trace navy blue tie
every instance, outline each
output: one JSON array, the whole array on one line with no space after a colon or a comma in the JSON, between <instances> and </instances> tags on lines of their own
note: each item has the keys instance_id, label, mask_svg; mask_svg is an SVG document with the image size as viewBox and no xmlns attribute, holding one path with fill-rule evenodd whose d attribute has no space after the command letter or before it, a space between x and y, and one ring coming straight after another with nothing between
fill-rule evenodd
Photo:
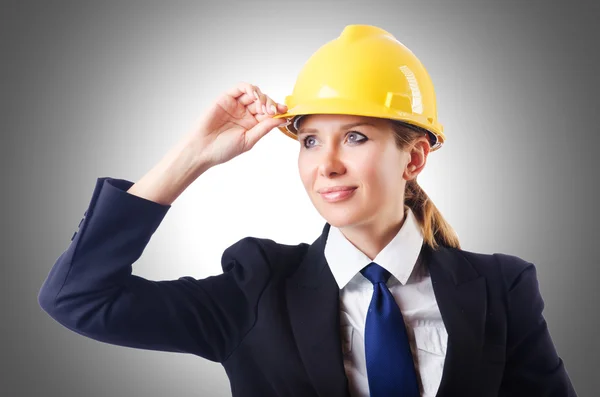
<instances>
[{"instance_id":1,"label":"navy blue tie","mask_svg":"<svg viewBox=\"0 0 600 397\"><path fill-rule=\"evenodd\" d=\"M371 397L419 397L417 378L403 317L400 310L386 284L391 274L376 263L372 262L360 271L368 279L373 283L374 291L366 318L365 335L365 347L368 382Z\"/></svg>"}]
</instances>

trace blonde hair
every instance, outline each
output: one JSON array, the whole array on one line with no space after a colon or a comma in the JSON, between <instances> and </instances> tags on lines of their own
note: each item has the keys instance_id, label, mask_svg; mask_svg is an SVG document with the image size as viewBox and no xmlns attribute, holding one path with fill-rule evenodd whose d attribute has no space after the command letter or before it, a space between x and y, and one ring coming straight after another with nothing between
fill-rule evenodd
<instances>
[{"instance_id":1,"label":"blonde hair","mask_svg":"<svg viewBox=\"0 0 600 397\"><path fill-rule=\"evenodd\" d=\"M424 237L424 242L434 249L441 245L461 249L459 239L455 231L445 219L426 193L419 185L416 177L414 179L407 181L405 191L405 203L413 212L422 230ZM394 134L395 141L399 149L402 150L419 138L426 135L431 143L434 138L429 131L416 126L411 125L395 120L390 120Z\"/></svg>"}]
</instances>

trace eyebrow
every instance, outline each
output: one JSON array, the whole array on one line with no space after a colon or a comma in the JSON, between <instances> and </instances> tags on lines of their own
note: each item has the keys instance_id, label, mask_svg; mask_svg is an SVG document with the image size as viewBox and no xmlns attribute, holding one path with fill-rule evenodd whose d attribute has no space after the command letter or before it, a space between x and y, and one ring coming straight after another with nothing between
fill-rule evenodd
<instances>
[{"instance_id":1,"label":"eyebrow","mask_svg":"<svg viewBox=\"0 0 600 397\"><path fill-rule=\"evenodd\" d=\"M344 130L363 125L367 125L371 126L376 127L374 124L367 122L362 121L360 122L352 123L340 126L339 130ZM298 136L305 133L318 133L318 130L314 128L300 128L297 133L297 137Z\"/></svg>"}]
</instances>

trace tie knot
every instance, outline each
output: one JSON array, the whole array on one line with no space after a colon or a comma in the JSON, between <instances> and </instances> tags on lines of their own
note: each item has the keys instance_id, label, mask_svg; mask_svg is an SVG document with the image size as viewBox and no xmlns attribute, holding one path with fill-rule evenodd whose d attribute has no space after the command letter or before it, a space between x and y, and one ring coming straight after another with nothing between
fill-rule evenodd
<instances>
[{"instance_id":1,"label":"tie knot","mask_svg":"<svg viewBox=\"0 0 600 397\"><path fill-rule=\"evenodd\" d=\"M372 262L360 271L369 281L370 281L374 284L379 283L386 283L391 275L392 274L379 265L374 262Z\"/></svg>"}]
</instances>

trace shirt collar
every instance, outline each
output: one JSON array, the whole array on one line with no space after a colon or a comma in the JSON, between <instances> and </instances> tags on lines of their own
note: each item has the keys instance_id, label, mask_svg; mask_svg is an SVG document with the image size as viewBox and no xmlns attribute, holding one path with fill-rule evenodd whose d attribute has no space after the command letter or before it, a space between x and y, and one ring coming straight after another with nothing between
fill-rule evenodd
<instances>
[{"instance_id":1,"label":"shirt collar","mask_svg":"<svg viewBox=\"0 0 600 397\"><path fill-rule=\"evenodd\" d=\"M373 261L349 241L338 228L331 226L328 234L324 252L325 257L340 290L365 267L370 263L374 262L386 269L403 285L407 282L417 262L423 243L423 237L421 229L411 209L405 205L405 221L397 234L377 255Z\"/></svg>"}]
</instances>

